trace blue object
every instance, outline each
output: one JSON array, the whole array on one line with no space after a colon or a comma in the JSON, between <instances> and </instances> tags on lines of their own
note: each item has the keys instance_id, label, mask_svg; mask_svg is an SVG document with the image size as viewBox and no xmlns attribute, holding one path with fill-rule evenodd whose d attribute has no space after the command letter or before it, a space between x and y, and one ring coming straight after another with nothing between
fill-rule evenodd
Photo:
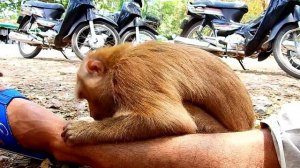
<instances>
[{"instance_id":1,"label":"blue object","mask_svg":"<svg viewBox=\"0 0 300 168\"><path fill-rule=\"evenodd\" d=\"M45 160L43 159L48 158L48 155L44 154L45 153L38 152L23 148L17 141L14 136L10 127L8 119L6 112L7 112L7 107L11 101L15 98L21 98L26 99L21 93L13 89L8 89L0 91L0 150L1 148L10 152L19 154L32 158L40 160Z\"/></svg>"}]
</instances>

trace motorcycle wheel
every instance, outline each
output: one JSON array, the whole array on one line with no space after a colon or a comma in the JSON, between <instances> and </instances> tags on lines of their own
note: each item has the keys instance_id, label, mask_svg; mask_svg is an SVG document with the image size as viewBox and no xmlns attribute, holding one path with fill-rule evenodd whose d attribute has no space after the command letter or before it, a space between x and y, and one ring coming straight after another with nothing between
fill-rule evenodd
<instances>
[{"instance_id":1,"label":"motorcycle wheel","mask_svg":"<svg viewBox=\"0 0 300 168\"><path fill-rule=\"evenodd\" d=\"M36 46L32 46L28 44L20 42L18 42L18 46L20 54L25 58L26 58L30 59L35 57L39 54L42 49L42 48ZM35 25L35 22L31 24L30 21L31 20L29 20L25 22L21 28L21 29L29 31L28 30L30 27L33 30L38 28L37 25L36 23Z\"/></svg>"},{"instance_id":2,"label":"motorcycle wheel","mask_svg":"<svg viewBox=\"0 0 300 168\"><path fill-rule=\"evenodd\" d=\"M185 30L183 30L180 36L192 39L196 39L200 40L202 37L209 36L215 36L214 33L213 28L206 24L205 25L203 20L200 21L195 23L192 26ZM202 26L202 29L200 29L200 26Z\"/></svg>"},{"instance_id":3,"label":"motorcycle wheel","mask_svg":"<svg viewBox=\"0 0 300 168\"><path fill-rule=\"evenodd\" d=\"M83 24L81 25L77 28L72 36L72 38L71 42L72 48L78 58L82 60L88 52L95 49L110 46L114 46L120 43L120 38L117 31L110 25L104 22L99 21L95 21L97 22L94 22L94 26L97 40L95 41L97 42L91 42L91 35L90 28L89 24Z\"/></svg>"},{"instance_id":4,"label":"motorcycle wheel","mask_svg":"<svg viewBox=\"0 0 300 168\"><path fill-rule=\"evenodd\" d=\"M290 75L296 78L300 79L300 29L298 26L294 25L289 25L281 29L276 38L274 43L273 44L273 49L274 57L280 68Z\"/></svg>"},{"instance_id":5,"label":"motorcycle wheel","mask_svg":"<svg viewBox=\"0 0 300 168\"><path fill-rule=\"evenodd\" d=\"M145 29L141 29L139 30L140 36L140 43L151 40L156 40L156 38L155 34ZM136 40L136 33L135 29L132 29L123 34L121 39L121 43L132 42L134 43Z\"/></svg>"}]
</instances>

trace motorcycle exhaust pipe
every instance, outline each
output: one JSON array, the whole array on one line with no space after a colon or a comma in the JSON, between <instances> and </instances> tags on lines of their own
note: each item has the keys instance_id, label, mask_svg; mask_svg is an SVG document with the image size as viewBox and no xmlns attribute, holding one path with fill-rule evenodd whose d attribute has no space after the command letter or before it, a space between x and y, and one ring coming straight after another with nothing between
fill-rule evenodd
<instances>
[{"instance_id":1,"label":"motorcycle exhaust pipe","mask_svg":"<svg viewBox=\"0 0 300 168\"><path fill-rule=\"evenodd\" d=\"M224 49L223 48L214 46L209 43L204 41L200 41L195 39L191 39L182 37L177 37L174 39L174 43L178 43L185 44L200 48L206 50L214 52L224 52L241 55L244 55L244 51L231 50L227 50L227 51Z\"/></svg>"},{"instance_id":2,"label":"motorcycle exhaust pipe","mask_svg":"<svg viewBox=\"0 0 300 168\"><path fill-rule=\"evenodd\" d=\"M34 38L29 35L27 35L15 32L10 32L9 34L9 38L12 40L18 41L24 43L35 45L42 45L44 44L40 41Z\"/></svg>"}]
</instances>

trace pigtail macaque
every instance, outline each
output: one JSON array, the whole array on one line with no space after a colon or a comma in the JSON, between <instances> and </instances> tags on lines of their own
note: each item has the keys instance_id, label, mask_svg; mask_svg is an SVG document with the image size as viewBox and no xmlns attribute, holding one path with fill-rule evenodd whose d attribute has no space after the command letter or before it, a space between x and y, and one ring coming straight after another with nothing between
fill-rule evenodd
<instances>
[{"instance_id":1,"label":"pigtail macaque","mask_svg":"<svg viewBox=\"0 0 300 168\"><path fill-rule=\"evenodd\" d=\"M96 121L73 121L65 126L62 136L68 144L95 144L105 142L118 142L140 140L162 136L188 134L203 132L205 133L235 131L241 131L251 129L254 125L255 118L250 97L246 89L234 72L218 58L205 51L184 45L155 42L148 42L135 46L128 44L119 45L114 47L101 49L91 52L84 60L77 74L77 93L79 98L87 99L91 115Z\"/></svg>"}]
</instances>

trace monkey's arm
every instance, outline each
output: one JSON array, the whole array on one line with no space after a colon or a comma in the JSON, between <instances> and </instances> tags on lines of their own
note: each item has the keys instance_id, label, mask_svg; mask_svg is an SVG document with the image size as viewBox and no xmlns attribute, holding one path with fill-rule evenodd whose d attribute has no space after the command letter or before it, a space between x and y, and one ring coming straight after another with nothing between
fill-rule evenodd
<instances>
[{"instance_id":1,"label":"monkey's arm","mask_svg":"<svg viewBox=\"0 0 300 168\"><path fill-rule=\"evenodd\" d=\"M67 124L62 135L65 141L70 144L95 144L103 142L131 141L170 135L175 135L191 133L196 133L197 128L195 123L184 107L180 103L176 104L165 102L160 105L157 104L156 108L152 108L147 110L147 112L132 112L134 111L119 112L117 113L124 114L116 117L103 119L103 120L91 122L81 121L74 121Z\"/></svg>"}]
</instances>

